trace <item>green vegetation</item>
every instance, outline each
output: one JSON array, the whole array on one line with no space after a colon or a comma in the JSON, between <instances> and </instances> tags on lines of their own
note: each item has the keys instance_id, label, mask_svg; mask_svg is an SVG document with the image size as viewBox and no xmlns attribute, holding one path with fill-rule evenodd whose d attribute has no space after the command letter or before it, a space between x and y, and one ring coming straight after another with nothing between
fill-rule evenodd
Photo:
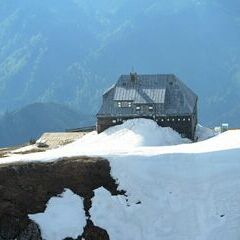
<instances>
[{"instance_id":1,"label":"green vegetation","mask_svg":"<svg viewBox=\"0 0 240 240\"><path fill-rule=\"evenodd\" d=\"M179 1L175 0L163 1L156 0L150 1L145 0L119 1L104 0L99 2L88 0L68 0L58 1L54 4L49 0L35 1L26 0L22 1L13 0L11 1L1 1L0 8L0 96L1 112L13 111L34 102L55 102L67 105L78 111L88 114L95 114L99 107L102 93L112 84L121 73L128 73L134 65L136 72L147 73L175 73L198 93L200 102L200 121L209 124L218 124L222 121L229 121L232 126L237 126L239 117L235 102L240 102L240 89L239 78L240 54L239 1L235 0L231 1L216 0L210 1L201 0L197 1Z\"/></svg>"},{"instance_id":2,"label":"green vegetation","mask_svg":"<svg viewBox=\"0 0 240 240\"><path fill-rule=\"evenodd\" d=\"M36 103L27 106L20 110L15 112L6 112L4 116L0 120L0 146L4 147L7 146L12 146L29 142L29 139L38 139L44 132L48 132L65 131L66 129L79 127L81 123L85 117L78 113L65 106L59 104L49 103Z\"/></svg>"}]
</instances>

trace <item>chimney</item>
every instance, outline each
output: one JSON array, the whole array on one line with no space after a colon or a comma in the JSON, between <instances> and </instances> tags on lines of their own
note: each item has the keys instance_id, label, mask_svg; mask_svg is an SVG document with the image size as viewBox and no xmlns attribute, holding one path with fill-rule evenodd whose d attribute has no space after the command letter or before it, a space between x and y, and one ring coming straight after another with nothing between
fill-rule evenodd
<instances>
[{"instance_id":1,"label":"chimney","mask_svg":"<svg viewBox=\"0 0 240 240\"><path fill-rule=\"evenodd\" d=\"M135 72L136 73L131 72L130 74L131 82L136 82L137 80L137 73Z\"/></svg>"}]
</instances>

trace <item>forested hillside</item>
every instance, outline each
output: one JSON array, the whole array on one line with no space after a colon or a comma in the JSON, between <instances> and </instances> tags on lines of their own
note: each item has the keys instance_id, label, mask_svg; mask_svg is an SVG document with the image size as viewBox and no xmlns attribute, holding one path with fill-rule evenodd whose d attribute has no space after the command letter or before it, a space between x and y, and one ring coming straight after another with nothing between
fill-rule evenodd
<instances>
[{"instance_id":1,"label":"forested hillside","mask_svg":"<svg viewBox=\"0 0 240 240\"><path fill-rule=\"evenodd\" d=\"M47 102L57 102L69 105L78 111L95 113L99 107L102 92L116 81L120 73L128 73L134 67L136 71L143 73L174 73L198 93L200 101L200 120L210 125L223 121L228 121L233 126L239 125L239 116L236 104L240 99L240 20L238 16L240 4L237 0L226 1L186 0L181 1L175 0L166 1L162 0L114 0L95 1L91 0L44 0L40 1L36 0L0 0L0 96L1 112L18 109L30 103L38 101Z\"/></svg>"},{"instance_id":2,"label":"forested hillside","mask_svg":"<svg viewBox=\"0 0 240 240\"><path fill-rule=\"evenodd\" d=\"M6 112L2 118L0 118L0 147L9 146L13 145L26 143L30 140L39 138L42 133L52 131L64 131L70 128L76 128L82 125L86 124L90 124L89 120L92 117L82 115L74 111L67 107L58 104L48 103L36 103L27 106L17 111L11 112Z\"/></svg>"}]
</instances>

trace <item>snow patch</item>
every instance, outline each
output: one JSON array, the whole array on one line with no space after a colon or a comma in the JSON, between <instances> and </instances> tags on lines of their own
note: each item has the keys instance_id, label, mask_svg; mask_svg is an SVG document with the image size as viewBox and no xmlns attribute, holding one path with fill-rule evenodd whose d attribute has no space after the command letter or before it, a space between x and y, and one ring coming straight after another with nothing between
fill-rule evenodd
<instances>
[{"instance_id":1,"label":"snow patch","mask_svg":"<svg viewBox=\"0 0 240 240\"><path fill-rule=\"evenodd\" d=\"M240 131L238 130L225 132L207 140L189 144L190 140L181 138L179 134L170 128L163 128L158 126L157 123L151 120L143 119L133 119L122 124L108 129L100 134L98 134L94 131L86 135L80 139L68 145L41 153L35 153L22 156L13 155L9 157L1 159L0 164L9 163L19 161L52 161L64 157L71 157L84 155L93 156L100 156L104 157L126 155L139 155L150 156L175 153L199 153L219 151L230 149L239 148L240 146ZM203 140L212 136L212 130L198 126L197 132L200 140Z\"/></svg>"},{"instance_id":2,"label":"snow patch","mask_svg":"<svg viewBox=\"0 0 240 240\"><path fill-rule=\"evenodd\" d=\"M107 146L109 150L130 149L135 147L146 146L158 146L175 145L183 143L187 143L191 140L184 139L176 132L172 129L168 127L164 128L159 126L155 121L146 119L132 119L134 120L129 120L124 123L120 125L114 126L110 128L99 134L93 133L92 135L90 134L74 143L77 144L81 143L82 147L87 147L90 145L96 144L97 149Z\"/></svg>"},{"instance_id":3,"label":"snow patch","mask_svg":"<svg viewBox=\"0 0 240 240\"><path fill-rule=\"evenodd\" d=\"M109 235L111 240L141 240L150 239L173 240L184 240L188 239L195 240L211 240L215 239L228 240L235 240L239 239L240 231L238 227L240 224L240 192L236 189L240 189L240 161L239 163L240 149L228 151L197 154L171 154L151 156L117 156L110 158L112 176L118 179L119 189L126 190L127 197L119 196L111 196L107 191L102 188L95 191L95 195L92 201L92 208L90 212L93 222L100 227L106 229Z\"/></svg>"},{"instance_id":4,"label":"snow patch","mask_svg":"<svg viewBox=\"0 0 240 240\"><path fill-rule=\"evenodd\" d=\"M217 135L217 133L212 129L205 127L201 126L203 125L197 124L196 131L196 133L195 134L198 140L198 141L202 141L213 137Z\"/></svg>"},{"instance_id":5,"label":"snow patch","mask_svg":"<svg viewBox=\"0 0 240 240\"><path fill-rule=\"evenodd\" d=\"M104 229L106 229L109 235L111 240L119 239L124 240L130 239L128 240L140 239L142 231L139 227L142 225L139 221L139 215L142 215L141 210L141 205L135 205L131 207L131 208L127 206L126 200L124 196L112 196L108 191L101 187L94 191L95 197L94 195L93 202L91 210L90 208L91 219L93 219L95 225L100 226ZM120 219L123 222L119 222ZM152 239L150 238L144 238L147 239Z\"/></svg>"},{"instance_id":6,"label":"snow patch","mask_svg":"<svg viewBox=\"0 0 240 240\"><path fill-rule=\"evenodd\" d=\"M28 151L31 151L37 148L36 145L27 145L29 146L25 146L12 151L10 152L14 154L17 153L15 154L20 153Z\"/></svg>"},{"instance_id":7,"label":"snow patch","mask_svg":"<svg viewBox=\"0 0 240 240\"><path fill-rule=\"evenodd\" d=\"M75 239L83 233L83 229L86 224L86 220L83 202L82 198L75 194L69 189L65 189L65 191L58 197L52 197L47 204L47 207L44 213L32 214L29 215L29 218L38 224L40 228L43 239L50 240L61 240L70 237Z\"/></svg>"},{"instance_id":8,"label":"snow patch","mask_svg":"<svg viewBox=\"0 0 240 240\"><path fill-rule=\"evenodd\" d=\"M199 140L207 140L189 144L187 140L181 138L179 134L168 128L161 128L154 121L143 119L136 119L128 121L121 125L113 127L100 134L93 132L87 135L73 143L63 147L43 153L29 154L23 157L17 156L1 159L1 163L5 163L22 160L27 161L53 161L59 158L84 155L106 157L110 162L112 176L119 181L119 190L127 190L127 199L123 196L112 196L102 188L96 190L90 211L94 224L103 228L109 233L111 240L143 240L150 239L173 240L211 240L215 239L228 240L238 240L240 235L240 195L238 189L240 189L240 130L228 131L213 137L212 132L208 129L198 126L197 133ZM51 199L48 205L52 211L29 216L34 220L40 225L44 238L50 240L54 239L58 240L68 236L75 238L82 232L85 221L82 200L77 197L76 203L68 201L63 204L52 202L55 198ZM66 215L68 207L73 215Z\"/></svg>"}]
</instances>

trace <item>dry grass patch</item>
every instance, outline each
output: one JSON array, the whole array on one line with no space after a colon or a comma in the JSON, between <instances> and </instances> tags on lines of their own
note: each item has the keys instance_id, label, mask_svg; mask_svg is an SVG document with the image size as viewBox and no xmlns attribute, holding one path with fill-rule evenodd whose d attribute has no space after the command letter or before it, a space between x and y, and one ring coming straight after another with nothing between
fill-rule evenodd
<instances>
[{"instance_id":1,"label":"dry grass patch","mask_svg":"<svg viewBox=\"0 0 240 240\"><path fill-rule=\"evenodd\" d=\"M6 157L5 153L0 152L0 158L2 158Z\"/></svg>"},{"instance_id":2,"label":"dry grass patch","mask_svg":"<svg viewBox=\"0 0 240 240\"><path fill-rule=\"evenodd\" d=\"M39 149L35 148L37 149L33 149L26 151L16 152L16 154L20 154L24 155L32 153L44 152L49 149L41 149L37 148Z\"/></svg>"}]
</instances>

